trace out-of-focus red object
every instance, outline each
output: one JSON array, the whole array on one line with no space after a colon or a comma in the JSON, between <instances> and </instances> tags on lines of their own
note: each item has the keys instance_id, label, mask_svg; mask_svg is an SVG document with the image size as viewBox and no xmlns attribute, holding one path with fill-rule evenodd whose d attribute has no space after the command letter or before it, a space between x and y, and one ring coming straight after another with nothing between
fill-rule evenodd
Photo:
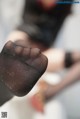
<instances>
[{"instance_id":1,"label":"out-of-focus red object","mask_svg":"<svg viewBox=\"0 0 80 119\"><path fill-rule=\"evenodd\" d=\"M42 7L44 8L42 9L48 10L52 8L53 7L55 7L56 3L57 0L37 0L39 5Z\"/></svg>"},{"instance_id":2,"label":"out-of-focus red object","mask_svg":"<svg viewBox=\"0 0 80 119\"><path fill-rule=\"evenodd\" d=\"M44 93L48 87L50 85L48 83L43 80L38 83L39 89L38 93L34 94L31 98L30 100L31 102L32 107L37 111L43 113L44 113L44 112L45 98Z\"/></svg>"},{"instance_id":3,"label":"out-of-focus red object","mask_svg":"<svg viewBox=\"0 0 80 119\"><path fill-rule=\"evenodd\" d=\"M40 93L36 93L38 94L33 95L30 100L32 106L35 110L39 112L44 113L44 100L41 94Z\"/></svg>"}]
</instances>

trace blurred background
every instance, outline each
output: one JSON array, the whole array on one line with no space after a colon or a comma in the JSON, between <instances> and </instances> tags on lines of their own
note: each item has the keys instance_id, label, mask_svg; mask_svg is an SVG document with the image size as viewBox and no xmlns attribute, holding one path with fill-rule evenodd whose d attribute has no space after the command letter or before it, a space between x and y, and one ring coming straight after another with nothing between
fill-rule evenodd
<instances>
[{"instance_id":1,"label":"blurred background","mask_svg":"<svg viewBox=\"0 0 80 119\"><path fill-rule=\"evenodd\" d=\"M53 96L53 98L47 103L46 103L44 107L45 113L41 113L41 112L35 110L32 106L30 102L30 98L38 89L38 87L36 85L33 89L27 96L21 98L15 97L11 100L5 104L1 107L0 106L0 111L3 112L5 111L8 114L7 119L80 119L80 81L77 82L66 89L60 92L57 96ZM80 4L72 4L71 11L73 12L67 16L64 21L58 33L57 34L56 41L53 46L55 48L59 48L63 49L67 51L79 50L80 52ZM25 3L25 0L0 0L0 51L4 45L6 41L6 39L10 32L14 30L22 21L21 16L22 16ZM56 73L50 72L52 73L48 73L48 72L43 75L41 79L43 79L52 84L52 83L55 85L59 83L63 78L63 77L67 71L65 70L61 70L61 72Z\"/></svg>"}]
</instances>

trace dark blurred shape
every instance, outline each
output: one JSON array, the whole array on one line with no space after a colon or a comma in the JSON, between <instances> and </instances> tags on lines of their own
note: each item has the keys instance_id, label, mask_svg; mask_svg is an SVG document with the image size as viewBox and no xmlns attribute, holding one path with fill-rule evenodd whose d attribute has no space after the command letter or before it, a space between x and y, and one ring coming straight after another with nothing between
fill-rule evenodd
<instances>
[{"instance_id":1,"label":"dark blurred shape","mask_svg":"<svg viewBox=\"0 0 80 119\"><path fill-rule=\"evenodd\" d=\"M51 7L51 9L46 10L41 7L41 6L37 4L37 0L26 0L25 3L25 5L23 17L23 22L22 26L21 24L21 29L23 24L25 27L26 26L27 27L23 28L23 30L24 28L26 33L27 31L29 32L27 33L31 36L32 40L37 41L43 44L44 46L49 47L50 47L53 42L54 42L58 32L60 29L67 15L70 14L71 10L71 4L56 4L55 6ZM29 28L29 24L31 28L32 26L32 30L33 28L35 32L35 35L33 31L33 34L32 31L29 30L29 31L28 30ZM72 1L74 0L70 0L68 1ZM63 1L65 0L61 0ZM27 26L28 25L28 28Z\"/></svg>"}]
</instances>

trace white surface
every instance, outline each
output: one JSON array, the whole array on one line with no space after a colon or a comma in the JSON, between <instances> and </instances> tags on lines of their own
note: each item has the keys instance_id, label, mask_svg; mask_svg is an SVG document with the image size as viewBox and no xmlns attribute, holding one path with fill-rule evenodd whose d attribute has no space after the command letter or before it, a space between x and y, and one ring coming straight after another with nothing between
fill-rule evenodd
<instances>
[{"instance_id":1,"label":"white surface","mask_svg":"<svg viewBox=\"0 0 80 119\"><path fill-rule=\"evenodd\" d=\"M24 2L26 0L0 0L0 51L1 51L6 41L6 38L10 31L12 31L12 28L13 30L16 26L17 25L21 22L21 16L23 12Z\"/></svg>"},{"instance_id":2,"label":"white surface","mask_svg":"<svg viewBox=\"0 0 80 119\"><path fill-rule=\"evenodd\" d=\"M33 119L67 119L65 111L63 106L62 105L59 101L52 99L54 100L52 100L48 103L45 105L45 114L37 113L35 114Z\"/></svg>"}]
</instances>

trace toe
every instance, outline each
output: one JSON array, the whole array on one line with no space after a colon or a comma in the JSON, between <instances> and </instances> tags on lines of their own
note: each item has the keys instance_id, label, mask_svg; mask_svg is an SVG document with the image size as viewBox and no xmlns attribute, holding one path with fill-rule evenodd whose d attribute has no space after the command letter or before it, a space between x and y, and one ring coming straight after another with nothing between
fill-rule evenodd
<instances>
[{"instance_id":1,"label":"toe","mask_svg":"<svg viewBox=\"0 0 80 119\"><path fill-rule=\"evenodd\" d=\"M15 46L14 50L15 54L21 56L24 48L20 46Z\"/></svg>"},{"instance_id":2,"label":"toe","mask_svg":"<svg viewBox=\"0 0 80 119\"><path fill-rule=\"evenodd\" d=\"M22 53L22 56L26 58L26 59L30 59L31 61L35 58L38 57L41 52L40 51L38 48L31 48L27 47L26 49L25 47Z\"/></svg>"},{"instance_id":3,"label":"toe","mask_svg":"<svg viewBox=\"0 0 80 119\"><path fill-rule=\"evenodd\" d=\"M46 69L48 64L48 60L47 57L42 54L40 55L39 56L39 57L35 59L35 60L32 65L36 68L39 72L44 73L44 72Z\"/></svg>"},{"instance_id":4,"label":"toe","mask_svg":"<svg viewBox=\"0 0 80 119\"><path fill-rule=\"evenodd\" d=\"M42 54L41 53L38 57L33 60L29 61L30 60L26 61L26 63L35 69L42 74L43 72L44 74L44 70L45 71L47 67L48 61L47 57Z\"/></svg>"},{"instance_id":5,"label":"toe","mask_svg":"<svg viewBox=\"0 0 80 119\"><path fill-rule=\"evenodd\" d=\"M11 41L8 41L5 45L2 51L2 55L4 52L7 56L7 54L13 56L20 56L21 55L24 48L20 46L18 46Z\"/></svg>"},{"instance_id":6,"label":"toe","mask_svg":"<svg viewBox=\"0 0 80 119\"><path fill-rule=\"evenodd\" d=\"M25 59L29 59L30 57L31 52L31 48L27 48L29 47L25 48L24 47L22 54L22 55Z\"/></svg>"},{"instance_id":7,"label":"toe","mask_svg":"<svg viewBox=\"0 0 80 119\"><path fill-rule=\"evenodd\" d=\"M12 41L8 41L5 45L4 47L7 49L11 49L13 47L14 43Z\"/></svg>"},{"instance_id":8,"label":"toe","mask_svg":"<svg viewBox=\"0 0 80 119\"><path fill-rule=\"evenodd\" d=\"M1 54L5 54L5 53L9 54L13 48L14 44L12 41L8 41L3 48L3 49L1 53Z\"/></svg>"},{"instance_id":9,"label":"toe","mask_svg":"<svg viewBox=\"0 0 80 119\"><path fill-rule=\"evenodd\" d=\"M31 51L30 56L31 58L35 58L39 56L41 54L40 49L36 48L32 48Z\"/></svg>"}]
</instances>

